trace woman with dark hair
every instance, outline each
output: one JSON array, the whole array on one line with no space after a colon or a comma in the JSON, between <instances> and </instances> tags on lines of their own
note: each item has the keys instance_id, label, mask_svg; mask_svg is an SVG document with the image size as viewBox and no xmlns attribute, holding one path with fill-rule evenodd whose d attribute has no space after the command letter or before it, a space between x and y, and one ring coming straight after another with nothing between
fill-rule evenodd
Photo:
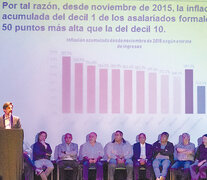
<instances>
[{"instance_id":1,"label":"woman with dark hair","mask_svg":"<svg viewBox=\"0 0 207 180\"><path fill-rule=\"evenodd\" d=\"M43 131L41 131L38 135L38 141L34 144L33 149L33 157L34 163L36 167L36 174L40 176L42 180L47 180L47 178L52 171L53 171L54 167L51 161L50 162L51 153L52 155L52 150L49 144L45 142L45 141L47 137L47 133ZM46 170L44 172L43 169L45 166L46 168Z\"/></svg>"}]
</instances>

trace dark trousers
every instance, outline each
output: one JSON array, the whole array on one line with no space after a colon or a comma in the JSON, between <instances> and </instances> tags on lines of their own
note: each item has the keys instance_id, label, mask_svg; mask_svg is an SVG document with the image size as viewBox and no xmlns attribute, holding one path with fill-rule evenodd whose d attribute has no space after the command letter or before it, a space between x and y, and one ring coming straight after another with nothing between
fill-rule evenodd
<instances>
[{"instance_id":1,"label":"dark trousers","mask_svg":"<svg viewBox=\"0 0 207 180\"><path fill-rule=\"evenodd\" d=\"M59 161L58 163L60 171L60 178L61 180L65 180L65 172L64 168L69 167L71 167L73 170L73 180L76 180L77 179L78 169L78 162L75 160L61 160L63 161Z\"/></svg>"},{"instance_id":2,"label":"dark trousers","mask_svg":"<svg viewBox=\"0 0 207 180\"><path fill-rule=\"evenodd\" d=\"M150 180L153 180L154 178L152 164L149 162L148 161L145 165L141 165L140 162L136 161L138 162L134 162L134 180L138 180L140 179L139 176L140 175L139 172L141 167L144 167L146 170L146 178Z\"/></svg>"},{"instance_id":3,"label":"dark trousers","mask_svg":"<svg viewBox=\"0 0 207 180\"><path fill-rule=\"evenodd\" d=\"M190 166L191 180L198 180L200 176L201 179L205 179L207 178L206 174L207 166L207 162L206 162L202 165L199 167L198 166L198 161L195 162L195 163Z\"/></svg>"},{"instance_id":4,"label":"dark trousers","mask_svg":"<svg viewBox=\"0 0 207 180\"><path fill-rule=\"evenodd\" d=\"M132 180L133 178L133 163L131 159L126 159L125 164L117 164L117 163L116 159L110 159L108 166L108 179L110 180L114 180L114 176L116 167L126 167L127 175L127 180Z\"/></svg>"},{"instance_id":5,"label":"dark trousers","mask_svg":"<svg viewBox=\"0 0 207 180\"><path fill-rule=\"evenodd\" d=\"M27 154L23 153L24 161L25 162L30 166L31 166L31 167L34 171L36 168L33 162L29 156Z\"/></svg>"},{"instance_id":6,"label":"dark trousers","mask_svg":"<svg viewBox=\"0 0 207 180\"><path fill-rule=\"evenodd\" d=\"M33 180L34 178L34 171L36 168L33 162L27 154L23 153L24 161L24 179L27 180Z\"/></svg>"},{"instance_id":7,"label":"dark trousers","mask_svg":"<svg viewBox=\"0 0 207 180\"><path fill-rule=\"evenodd\" d=\"M89 167L94 166L96 169L96 180L102 180L103 178L103 166L102 162L98 161L95 163L90 164L88 160L84 160L83 165L83 180L88 180L88 175Z\"/></svg>"},{"instance_id":8,"label":"dark trousers","mask_svg":"<svg viewBox=\"0 0 207 180\"><path fill-rule=\"evenodd\" d=\"M179 179L180 180L184 180L189 179L190 169L189 170L191 163L192 165L193 161L179 161L179 160L175 162L172 166L170 170L170 172L171 180L176 180L178 175L180 176Z\"/></svg>"}]
</instances>

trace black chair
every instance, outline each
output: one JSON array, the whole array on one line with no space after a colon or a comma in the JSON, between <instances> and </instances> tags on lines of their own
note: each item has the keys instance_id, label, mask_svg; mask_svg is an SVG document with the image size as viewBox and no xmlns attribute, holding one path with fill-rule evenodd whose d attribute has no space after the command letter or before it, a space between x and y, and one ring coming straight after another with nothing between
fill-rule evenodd
<instances>
[{"instance_id":1,"label":"black chair","mask_svg":"<svg viewBox=\"0 0 207 180\"><path fill-rule=\"evenodd\" d=\"M127 176L127 174L126 167L116 167L115 170L114 179L117 180L126 180Z\"/></svg>"},{"instance_id":2,"label":"black chair","mask_svg":"<svg viewBox=\"0 0 207 180\"><path fill-rule=\"evenodd\" d=\"M60 180L60 168L58 164L57 165L57 180ZM72 172L73 174L73 168L72 168L68 166L69 167L65 167L64 170L65 171L70 171L71 172L70 175L70 179L71 177ZM69 174L67 173L66 173L67 175Z\"/></svg>"}]
</instances>

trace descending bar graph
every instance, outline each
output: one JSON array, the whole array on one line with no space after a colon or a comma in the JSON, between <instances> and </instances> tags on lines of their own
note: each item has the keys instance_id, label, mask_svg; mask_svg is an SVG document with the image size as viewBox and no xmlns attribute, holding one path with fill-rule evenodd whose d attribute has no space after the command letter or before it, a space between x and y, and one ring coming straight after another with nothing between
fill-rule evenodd
<instances>
[{"instance_id":1,"label":"descending bar graph","mask_svg":"<svg viewBox=\"0 0 207 180\"><path fill-rule=\"evenodd\" d=\"M206 87L202 85L195 86L193 78L194 74L194 70L189 68L183 70L183 73L168 73L170 72L164 73L160 71L153 71L153 68L145 68L142 70L117 66L111 66L109 65L105 67L96 65L91 65L83 60L80 62L73 61L72 56L62 56L62 113L76 113L80 114L85 113L98 113L105 114L110 113L114 114L125 113L130 114L134 113L139 114L147 114L145 113L154 114L167 114L171 113L176 114L191 114L195 113L194 109L197 105L197 114L206 114ZM197 96L194 96L194 87L197 92ZM182 94L184 94L184 105L182 102ZM196 97L196 104L194 104L194 100Z\"/></svg>"}]
</instances>

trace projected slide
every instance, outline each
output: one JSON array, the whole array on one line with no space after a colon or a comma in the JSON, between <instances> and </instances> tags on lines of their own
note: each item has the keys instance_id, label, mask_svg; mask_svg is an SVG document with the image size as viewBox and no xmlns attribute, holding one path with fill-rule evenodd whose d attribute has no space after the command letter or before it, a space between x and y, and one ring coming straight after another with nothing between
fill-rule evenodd
<instances>
[{"instance_id":1,"label":"projected slide","mask_svg":"<svg viewBox=\"0 0 207 180\"><path fill-rule=\"evenodd\" d=\"M133 101L136 101L136 113L145 113L145 94L146 90L145 85L145 75L148 74L148 92L149 102L148 113L157 113L157 100L158 96L157 89L157 78L160 77L161 89L160 95L161 101L161 113L169 113L169 89L173 89L173 113L181 113L180 106L181 102L181 77L177 75L175 76L176 73L171 73L168 71L164 71L152 72L148 73L149 69L142 67L141 68L147 70L135 70L140 66L124 66L123 68L128 70L120 70L120 68L113 68L113 65L106 64L104 65L87 65L85 83L87 87L84 91L83 86L84 82L83 69L84 63L75 63L71 66L71 56L64 56L62 59L62 113L71 113L71 77L74 77L75 84L74 89L75 94L74 99L74 113L83 113L83 91L87 92L86 101L87 107L86 113L96 113L97 111L100 113L120 113L120 92L123 88L124 113L133 113ZM194 114L193 107L194 107L193 100L193 69L185 69L185 114ZM205 86L197 86L197 113L201 114L205 114ZM110 90L112 107L111 111L108 111L108 96L109 69L111 72L111 79L110 81L112 85ZM123 87L120 86L120 73L123 73ZM136 94L135 98L132 98L133 94L133 86L136 86ZM169 81L172 75L173 87L169 88ZM99 102L99 110L96 110L96 97ZM96 83L97 85L99 97L96 94ZM74 75L71 75L71 69L74 69ZM104 66L109 68L101 68ZM136 81L133 81L134 77ZM136 69L134 70L129 70L130 69ZM135 74L135 77L132 75Z\"/></svg>"},{"instance_id":2,"label":"projected slide","mask_svg":"<svg viewBox=\"0 0 207 180\"><path fill-rule=\"evenodd\" d=\"M98 140L104 145L111 140L112 133L118 129L122 130L126 139L134 144L137 133L146 132L148 142L152 143L157 140L157 135L163 131L168 131L172 142L177 143L179 135L184 132L188 132L191 136L191 140L196 144L199 137L206 133L206 128L207 115L206 111L207 59L206 55L207 33L207 6L205 1L156 1L107 0L97 1L92 0L82 1L52 1L44 0L40 1L32 0L3 0L0 4L0 35L1 41L0 68L1 85L0 104L11 100L14 104L14 114L20 116L26 139L31 145L37 132L44 130L48 132L48 141L53 147L60 142L63 134L70 131L74 137L74 141L80 144L85 141L85 136L91 131L98 132Z\"/></svg>"}]
</instances>

